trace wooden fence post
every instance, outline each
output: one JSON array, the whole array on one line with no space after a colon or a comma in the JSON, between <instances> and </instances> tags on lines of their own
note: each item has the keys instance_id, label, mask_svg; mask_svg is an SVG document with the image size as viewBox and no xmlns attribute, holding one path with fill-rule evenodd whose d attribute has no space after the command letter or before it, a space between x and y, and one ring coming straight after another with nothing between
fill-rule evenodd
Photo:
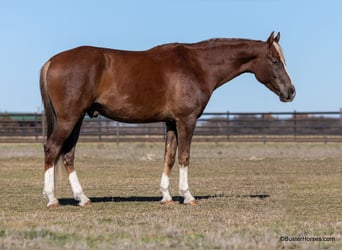
<instances>
[{"instance_id":1,"label":"wooden fence post","mask_svg":"<svg viewBox=\"0 0 342 250\"><path fill-rule=\"evenodd\" d=\"M120 129L119 125L120 125L118 121L116 123L116 142L117 146L119 146L120 140Z\"/></svg>"},{"instance_id":2,"label":"wooden fence post","mask_svg":"<svg viewBox=\"0 0 342 250\"><path fill-rule=\"evenodd\" d=\"M227 141L230 141L230 129L229 131L230 127L229 129L230 117L230 113L228 110L226 113L227 124L227 128L226 132L227 136Z\"/></svg>"},{"instance_id":3,"label":"wooden fence post","mask_svg":"<svg viewBox=\"0 0 342 250\"><path fill-rule=\"evenodd\" d=\"M293 113L293 122L294 136L294 141L297 141L297 117L296 110L294 110Z\"/></svg>"},{"instance_id":4,"label":"wooden fence post","mask_svg":"<svg viewBox=\"0 0 342 250\"><path fill-rule=\"evenodd\" d=\"M101 117L103 116L99 115L98 118L98 134L99 142L103 141L102 140L102 126Z\"/></svg>"}]
</instances>

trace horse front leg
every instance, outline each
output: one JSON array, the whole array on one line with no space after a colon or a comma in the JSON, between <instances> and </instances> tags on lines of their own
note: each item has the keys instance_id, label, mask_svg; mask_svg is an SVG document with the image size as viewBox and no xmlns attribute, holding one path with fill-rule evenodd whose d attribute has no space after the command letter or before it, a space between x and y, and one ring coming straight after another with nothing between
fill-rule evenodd
<instances>
[{"instance_id":1,"label":"horse front leg","mask_svg":"<svg viewBox=\"0 0 342 250\"><path fill-rule=\"evenodd\" d=\"M192 195L189 189L188 178L188 171L190 159L190 148L192 137L196 122L196 118L192 118L183 120L177 122L178 142L178 149L179 171L179 192L182 197L184 197L184 204L195 205L196 201Z\"/></svg>"},{"instance_id":2,"label":"horse front leg","mask_svg":"<svg viewBox=\"0 0 342 250\"><path fill-rule=\"evenodd\" d=\"M175 123L169 122L167 122L166 125L167 128L165 144L164 165L164 167L161 179L160 188L163 198L162 196L161 204L170 204L173 202L169 191L170 181L169 181L171 173L172 168L175 162L176 151L177 147L177 135Z\"/></svg>"}]
</instances>

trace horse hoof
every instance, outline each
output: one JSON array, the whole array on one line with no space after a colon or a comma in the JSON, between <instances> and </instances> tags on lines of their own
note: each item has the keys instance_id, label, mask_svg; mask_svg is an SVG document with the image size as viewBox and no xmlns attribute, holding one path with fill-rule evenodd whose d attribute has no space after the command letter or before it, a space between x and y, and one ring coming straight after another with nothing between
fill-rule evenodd
<instances>
[{"instance_id":1,"label":"horse hoof","mask_svg":"<svg viewBox=\"0 0 342 250\"><path fill-rule=\"evenodd\" d=\"M59 202L55 203L49 204L48 203L47 208L51 209L49 208L58 208L60 206Z\"/></svg>"},{"instance_id":2,"label":"horse hoof","mask_svg":"<svg viewBox=\"0 0 342 250\"><path fill-rule=\"evenodd\" d=\"M195 200L192 200L184 204L187 205L193 206L198 204L199 203Z\"/></svg>"},{"instance_id":3,"label":"horse hoof","mask_svg":"<svg viewBox=\"0 0 342 250\"><path fill-rule=\"evenodd\" d=\"M167 206L174 205L174 201L173 200L170 200L166 201L162 201L160 202L162 206L163 205Z\"/></svg>"},{"instance_id":4,"label":"horse hoof","mask_svg":"<svg viewBox=\"0 0 342 250\"><path fill-rule=\"evenodd\" d=\"M91 207L92 206L92 202L90 200L86 202L83 206L84 207Z\"/></svg>"},{"instance_id":5,"label":"horse hoof","mask_svg":"<svg viewBox=\"0 0 342 250\"><path fill-rule=\"evenodd\" d=\"M92 206L92 202L89 200L86 201L82 203L81 201L78 205L81 207L91 207Z\"/></svg>"}]
</instances>

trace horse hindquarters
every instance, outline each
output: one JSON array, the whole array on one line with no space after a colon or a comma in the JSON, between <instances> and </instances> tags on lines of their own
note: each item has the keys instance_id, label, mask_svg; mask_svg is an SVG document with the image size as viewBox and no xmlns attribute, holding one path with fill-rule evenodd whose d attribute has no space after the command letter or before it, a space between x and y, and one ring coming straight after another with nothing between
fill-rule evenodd
<instances>
[{"instance_id":1,"label":"horse hindquarters","mask_svg":"<svg viewBox=\"0 0 342 250\"><path fill-rule=\"evenodd\" d=\"M66 101L63 99L60 101L53 90L57 89L50 88L50 84L47 80L50 66L50 60L42 67L40 81L41 93L45 109L47 124L47 140L44 146L45 159L44 170L44 184L43 193L48 202L47 206L50 207L58 206L58 201L55 196L54 192L55 186L54 179L55 166L60 156L63 156L63 162L68 173L70 182L75 198L80 201L80 205L85 205L90 201L84 194L74 169L74 152L82 123L83 115L81 111L66 113L65 109L61 108L61 105L55 105ZM51 97L54 97L55 104L53 103ZM60 79L54 79L56 83Z\"/></svg>"}]
</instances>

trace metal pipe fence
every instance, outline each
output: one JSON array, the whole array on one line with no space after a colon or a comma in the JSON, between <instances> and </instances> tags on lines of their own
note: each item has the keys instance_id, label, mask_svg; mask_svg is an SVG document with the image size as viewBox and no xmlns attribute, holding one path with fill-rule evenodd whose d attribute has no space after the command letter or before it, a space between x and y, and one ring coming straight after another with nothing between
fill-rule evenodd
<instances>
[{"instance_id":1,"label":"metal pipe fence","mask_svg":"<svg viewBox=\"0 0 342 250\"><path fill-rule=\"evenodd\" d=\"M211 113L205 113L198 119L196 128L194 134L193 141L218 142L291 142L342 142L342 111L332 112L263 112L259 113L237 112ZM164 123L129 124L114 121L101 116L94 118L86 116L82 125L80 137L79 141L98 142L154 142L163 141L165 136L165 127ZM40 113L0 113L0 142L44 142L46 132L44 114Z\"/></svg>"}]
</instances>

